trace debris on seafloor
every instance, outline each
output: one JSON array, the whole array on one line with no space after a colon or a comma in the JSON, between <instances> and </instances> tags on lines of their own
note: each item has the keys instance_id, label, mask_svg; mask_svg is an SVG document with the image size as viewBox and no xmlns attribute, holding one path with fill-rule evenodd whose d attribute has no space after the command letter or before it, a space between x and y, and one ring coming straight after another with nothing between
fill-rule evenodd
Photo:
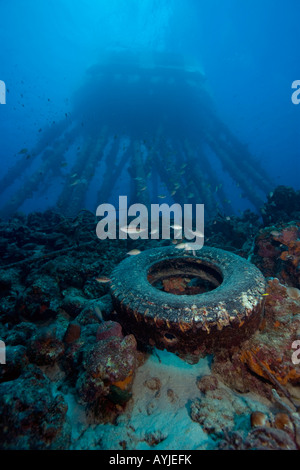
<instances>
[{"instance_id":1,"label":"debris on seafloor","mask_svg":"<svg viewBox=\"0 0 300 470\"><path fill-rule=\"evenodd\" d=\"M94 232L94 215L85 211L72 220L54 212L12 216L9 222L1 221L0 249L2 254L0 268L0 336L6 346L6 366L0 369L0 403L2 415L0 427L2 449L177 449L299 449L300 368L292 360L292 343L300 337L300 292L298 264L299 221L277 222L273 219L271 227L262 225L254 214L246 211L242 217L214 218L207 226L206 233L212 246L224 248L250 260L259 267L267 278L267 293L265 297L264 316L258 331L238 347L221 351L213 356L207 356L194 365L188 364L172 353L144 347L117 322L109 291L109 280L112 271L126 256L129 251L165 246L165 240L98 241ZM180 276L164 284L166 292L180 294L182 289L195 287ZM16 411L17 402L24 410L23 414Z\"/></svg>"}]
</instances>

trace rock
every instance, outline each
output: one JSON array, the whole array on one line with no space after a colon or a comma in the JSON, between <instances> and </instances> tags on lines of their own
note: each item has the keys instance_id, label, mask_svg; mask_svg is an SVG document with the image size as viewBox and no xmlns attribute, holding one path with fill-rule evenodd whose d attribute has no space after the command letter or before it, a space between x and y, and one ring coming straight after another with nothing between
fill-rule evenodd
<instances>
[{"instance_id":1,"label":"rock","mask_svg":"<svg viewBox=\"0 0 300 470\"><path fill-rule=\"evenodd\" d=\"M112 393L114 401L115 399L117 390L128 392L127 399L131 398L130 392L137 361L136 356L136 340L131 334L122 339L115 335L105 340L99 341L86 353L83 361L84 371L78 378L76 386L79 395L82 401L86 403L93 403L103 397L109 397ZM124 393L121 400L123 404Z\"/></svg>"},{"instance_id":2,"label":"rock","mask_svg":"<svg viewBox=\"0 0 300 470\"><path fill-rule=\"evenodd\" d=\"M0 296L6 295L10 291L12 284L12 279L10 273L7 271L0 271Z\"/></svg>"},{"instance_id":3,"label":"rock","mask_svg":"<svg viewBox=\"0 0 300 470\"><path fill-rule=\"evenodd\" d=\"M256 411L252 413L250 418L251 420L251 426L253 427L270 426L270 422L268 416L264 413L257 411Z\"/></svg>"},{"instance_id":4,"label":"rock","mask_svg":"<svg viewBox=\"0 0 300 470\"><path fill-rule=\"evenodd\" d=\"M34 324L30 322L22 322L14 326L14 328L9 331L6 337L6 343L13 346L16 345L26 345L28 339L32 337L36 332L38 327Z\"/></svg>"},{"instance_id":5,"label":"rock","mask_svg":"<svg viewBox=\"0 0 300 470\"><path fill-rule=\"evenodd\" d=\"M120 324L116 322L112 321L108 321L100 324L97 331L96 337L97 341L105 340L114 336L121 338L123 338L122 328Z\"/></svg>"},{"instance_id":6,"label":"rock","mask_svg":"<svg viewBox=\"0 0 300 470\"><path fill-rule=\"evenodd\" d=\"M32 362L39 365L53 365L63 356L65 348L63 342L57 338L57 334L56 327L54 326L50 328L46 328L39 330L29 343L27 350L27 353L30 360Z\"/></svg>"},{"instance_id":7,"label":"rock","mask_svg":"<svg viewBox=\"0 0 300 470\"><path fill-rule=\"evenodd\" d=\"M206 375L197 380L197 387L199 388L200 392L205 393L208 391L212 391L217 389L218 387L218 378L212 375Z\"/></svg>"},{"instance_id":8,"label":"rock","mask_svg":"<svg viewBox=\"0 0 300 470\"><path fill-rule=\"evenodd\" d=\"M144 385L148 388L153 391L159 391L161 388L161 383L160 379L156 377L152 377L144 382Z\"/></svg>"},{"instance_id":9,"label":"rock","mask_svg":"<svg viewBox=\"0 0 300 470\"><path fill-rule=\"evenodd\" d=\"M26 353L26 348L20 345L14 346L6 345L6 364L0 366L0 381L4 382L13 380L19 377L29 362Z\"/></svg>"},{"instance_id":10,"label":"rock","mask_svg":"<svg viewBox=\"0 0 300 470\"><path fill-rule=\"evenodd\" d=\"M84 306L82 310L78 316L77 321L84 325L92 323L100 323L110 319L111 315L113 309L111 296L107 295L98 300L86 300Z\"/></svg>"},{"instance_id":11,"label":"rock","mask_svg":"<svg viewBox=\"0 0 300 470\"><path fill-rule=\"evenodd\" d=\"M262 426L251 429L249 433L240 431L229 431L225 430L222 438L218 445L218 449L223 450L297 450L297 447L293 439L285 431L268 427Z\"/></svg>"},{"instance_id":12,"label":"rock","mask_svg":"<svg viewBox=\"0 0 300 470\"><path fill-rule=\"evenodd\" d=\"M55 270L52 274L56 278L61 289L66 289L70 287L74 287L78 289L82 289L86 279L85 268L84 264L77 259L68 255L63 255L56 259Z\"/></svg>"},{"instance_id":13,"label":"rock","mask_svg":"<svg viewBox=\"0 0 300 470\"><path fill-rule=\"evenodd\" d=\"M9 294L12 289L16 291L19 287L20 289L19 280L19 275L17 270L12 268L10 269L4 270L0 270L0 297L4 296Z\"/></svg>"},{"instance_id":14,"label":"rock","mask_svg":"<svg viewBox=\"0 0 300 470\"><path fill-rule=\"evenodd\" d=\"M150 447L154 447L165 440L168 436L159 430L155 431L146 433L144 437L144 440Z\"/></svg>"},{"instance_id":15,"label":"rock","mask_svg":"<svg viewBox=\"0 0 300 470\"><path fill-rule=\"evenodd\" d=\"M99 282L94 278L87 280L83 287L83 292L86 298L91 299L100 298L108 293L109 289L109 283L101 283Z\"/></svg>"},{"instance_id":16,"label":"rock","mask_svg":"<svg viewBox=\"0 0 300 470\"><path fill-rule=\"evenodd\" d=\"M46 321L51 318L55 318L57 314L58 302L60 295L58 284L52 277L43 275L45 276L40 276L31 281L30 285L18 302L18 312L25 318L32 321Z\"/></svg>"},{"instance_id":17,"label":"rock","mask_svg":"<svg viewBox=\"0 0 300 470\"><path fill-rule=\"evenodd\" d=\"M296 385L300 383L300 370L292 361L292 343L300 337L300 301L294 291L280 283L277 278L268 280L264 317L259 330L248 340L243 343L240 349L235 349L229 353L225 351L215 356L211 371L220 375L225 383L233 389L242 392L255 392L272 400L272 388L277 381L283 386L289 384Z\"/></svg>"},{"instance_id":18,"label":"rock","mask_svg":"<svg viewBox=\"0 0 300 470\"><path fill-rule=\"evenodd\" d=\"M74 322L70 322L65 333L63 341L68 344L72 343L79 339L81 331L81 328L79 324Z\"/></svg>"},{"instance_id":19,"label":"rock","mask_svg":"<svg viewBox=\"0 0 300 470\"><path fill-rule=\"evenodd\" d=\"M192 420L198 422L208 434L222 434L224 429L231 429L235 426L235 422L238 416L243 415L248 415L250 410L248 406L243 399L223 388L219 388L212 391L208 390L198 399L193 400L191 404L190 413Z\"/></svg>"},{"instance_id":20,"label":"rock","mask_svg":"<svg viewBox=\"0 0 300 470\"><path fill-rule=\"evenodd\" d=\"M0 313L1 321L4 325L4 323L15 324L20 321L19 313L16 309L17 301L17 297L18 296L10 294L1 298L0 299Z\"/></svg>"},{"instance_id":21,"label":"rock","mask_svg":"<svg viewBox=\"0 0 300 470\"><path fill-rule=\"evenodd\" d=\"M112 298L110 294L107 294L100 298L99 300L99 307L101 310L104 317L104 319L109 319L109 317L113 311L114 310L113 305Z\"/></svg>"},{"instance_id":22,"label":"rock","mask_svg":"<svg viewBox=\"0 0 300 470\"><path fill-rule=\"evenodd\" d=\"M68 448L70 440L70 428L65 422L67 410L67 406L62 395L53 395L50 380L42 373L40 369L34 366L29 366L23 372L20 377L14 380L0 384L0 405L1 411L0 436L1 448L9 450L36 450L41 449L62 450Z\"/></svg>"},{"instance_id":23,"label":"rock","mask_svg":"<svg viewBox=\"0 0 300 470\"><path fill-rule=\"evenodd\" d=\"M278 279L272 279L268 281L268 294L265 306L265 317L259 333L255 335L248 341L244 343L241 353L241 360L256 374L272 383L272 376L283 385L290 383L295 384L300 383L300 370L293 363L291 359L292 355L292 342L300 337L300 303L299 299L290 298L287 287L279 283Z\"/></svg>"},{"instance_id":24,"label":"rock","mask_svg":"<svg viewBox=\"0 0 300 470\"><path fill-rule=\"evenodd\" d=\"M300 259L300 222L291 222L287 224L280 224L265 228L261 230L256 238L254 253L252 260L263 273L266 277L276 277L282 282L290 286L300 288L300 273L299 269Z\"/></svg>"},{"instance_id":25,"label":"rock","mask_svg":"<svg viewBox=\"0 0 300 470\"><path fill-rule=\"evenodd\" d=\"M64 354L61 360L62 365L64 370L73 386L75 386L77 379L77 375L81 367L82 361L82 352L84 348L84 340L81 338L76 341L72 343L66 345Z\"/></svg>"},{"instance_id":26,"label":"rock","mask_svg":"<svg viewBox=\"0 0 300 470\"><path fill-rule=\"evenodd\" d=\"M275 428L283 430L293 434L294 432L294 426L289 416L285 413L277 413L275 417L274 424L274 426Z\"/></svg>"},{"instance_id":27,"label":"rock","mask_svg":"<svg viewBox=\"0 0 300 470\"><path fill-rule=\"evenodd\" d=\"M63 293L64 298L60 305L61 308L66 312L73 318L76 318L83 310L83 309L89 305L89 300L84 298L81 290L72 287L64 290Z\"/></svg>"},{"instance_id":28,"label":"rock","mask_svg":"<svg viewBox=\"0 0 300 470\"><path fill-rule=\"evenodd\" d=\"M254 428L248 435L245 442L246 448L256 450L296 450L297 446L289 434L284 431L279 429L275 429L268 427L260 427L258 428Z\"/></svg>"},{"instance_id":29,"label":"rock","mask_svg":"<svg viewBox=\"0 0 300 470\"><path fill-rule=\"evenodd\" d=\"M219 375L224 383L233 390L242 393L247 393L251 391L265 397L270 398L272 396L270 384L265 381L262 381L259 377L254 374L251 374L246 364L241 359L241 351L237 349L233 352L223 351L222 353L215 356L212 366L212 372Z\"/></svg>"},{"instance_id":30,"label":"rock","mask_svg":"<svg viewBox=\"0 0 300 470\"><path fill-rule=\"evenodd\" d=\"M171 403L173 404L174 403L178 400L178 396L176 394L173 389L168 389L167 392L167 396L170 402Z\"/></svg>"}]
</instances>

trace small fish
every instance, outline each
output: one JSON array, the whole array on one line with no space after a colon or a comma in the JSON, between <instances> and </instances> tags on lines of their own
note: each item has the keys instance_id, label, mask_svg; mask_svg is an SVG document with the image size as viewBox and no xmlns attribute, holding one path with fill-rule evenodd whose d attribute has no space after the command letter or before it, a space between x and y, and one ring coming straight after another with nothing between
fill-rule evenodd
<instances>
[{"instance_id":1,"label":"small fish","mask_svg":"<svg viewBox=\"0 0 300 470\"><path fill-rule=\"evenodd\" d=\"M61 165L61 167L66 167L67 166L67 162L62 162Z\"/></svg>"},{"instance_id":2,"label":"small fish","mask_svg":"<svg viewBox=\"0 0 300 470\"><path fill-rule=\"evenodd\" d=\"M171 192L171 196L174 196L176 194L177 190L176 189Z\"/></svg>"},{"instance_id":3,"label":"small fish","mask_svg":"<svg viewBox=\"0 0 300 470\"><path fill-rule=\"evenodd\" d=\"M270 234L275 237L279 237L280 236L280 232L278 231L271 231Z\"/></svg>"},{"instance_id":4,"label":"small fish","mask_svg":"<svg viewBox=\"0 0 300 470\"><path fill-rule=\"evenodd\" d=\"M152 235L158 233L158 229L154 229L150 231L150 235Z\"/></svg>"},{"instance_id":5,"label":"small fish","mask_svg":"<svg viewBox=\"0 0 300 470\"><path fill-rule=\"evenodd\" d=\"M99 307L97 306L95 306L94 309L96 315L101 322L103 322L104 321L102 313Z\"/></svg>"},{"instance_id":6,"label":"small fish","mask_svg":"<svg viewBox=\"0 0 300 470\"><path fill-rule=\"evenodd\" d=\"M71 175L71 178L75 178L77 175L77 173L73 173L75 174Z\"/></svg>"},{"instance_id":7,"label":"small fish","mask_svg":"<svg viewBox=\"0 0 300 470\"><path fill-rule=\"evenodd\" d=\"M141 251L137 249L134 249L130 251L126 254L132 256L133 256L137 255L141 253Z\"/></svg>"},{"instance_id":8,"label":"small fish","mask_svg":"<svg viewBox=\"0 0 300 470\"><path fill-rule=\"evenodd\" d=\"M158 195L158 198L162 199L166 198L166 195Z\"/></svg>"},{"instance_id":9,"label":"small fish","mask_svg":"<svg viewBox=\"0 0 300 470\"><path fill-rule=\"evenodd\" d=\"M188 249L188 247L187 243L180 243L176 245L175 248L178 249L186 249L184 250Z\"/></svg>"},{"instance_id":10,"label":"small fish","mask_svg":"<svg viewBox=\"0 0 300 470\"><path fill-rule=\"evenodd\" d=\"M111 282L111 279L105 276L101 276L94 279L99 283L106 283Z\"/></svg>"},{"instance_id":11,"label":"small fish","mask_svg":"<svg viewBox=\"0 0 300 470\"><path fill-rule=\"evenodd\" d=\"M190 192L187 197L189 199L194 198L195 197L194 193Z\"/></svg>"},{"instance_id":12,"label":"small fish","mask_svg":"<svg viewBox=\"0 0 300 470\"><path fill-rule=\"evenodd\" d=\"M29 153L26 157L27 160L31 158L31 155Z\"/></svg>"},{"instance_id":13,"label":"small fish","mask_svg":"<svg viewBox=\"0 0 300 470\"><path fill-rule=\"evenodd\" d=\"M80 184L80 179L77 179L76 181L71 184L70 185L70 186L74 186L78 184L79 182Z\"/></svg>"},{"instance_id":14,"label":"small fish","mask_svg":"<svg viewBox=\"0 0 300 470\"><path fill-rule=\"evenodd\" d=\"M177 224L173 225L171 225L171 229L172 228L175 230L181 230L182 228L182 226Z\"/></svg>"},{"instance_id":15,"label":"small fish","mask_svg":"<svg viewBox=\"0 0 300 470\"><path fill-rule=\"evenodd\" d=\"M124 226L126 227L121 227L120 230L125 233L131 234L135 234L144 232L147 229L135 228L137 227Z\"/></svg>"},{"instance_id":16,"label":"small fish","mask_svg":"<svg viewBox=\"0 0 300 470\"><path fill-rule=\"evenodd\" d=\"M28 153L28 149L26 148L21 149L18 153L19 154L27 154Z\"/></svg>"},{"instance_id":17,"label":"small fish","mask_svg":"<svg viewBox=\"0 0 300 470\"><path fill-rule=\"evenodd\" d=\"M265 294L261 294L264 296L269 296L269 293L263 293Z\"/></svg>"},{"instance_id":18,"label":"small fish","mask_svg":"<svg viewBox=\"0 0 300 470\"><path fill-rule=\"evenodd\" d=\"M147 188L147 186L144 186L144 187L139 190L141 191L145 191Z\"/></svg>"}]
</instances>

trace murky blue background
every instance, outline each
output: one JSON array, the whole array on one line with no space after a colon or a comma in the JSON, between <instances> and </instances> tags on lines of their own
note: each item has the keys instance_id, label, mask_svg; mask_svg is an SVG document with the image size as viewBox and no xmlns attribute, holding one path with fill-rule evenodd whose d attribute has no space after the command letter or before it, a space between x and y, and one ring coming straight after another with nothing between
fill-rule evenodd
<instances>
[{"instance_id":1,"label":"murky blue background","mask_svg":"<svg viewBox=\"0 0 300 470\"><path fill-rule=\"evenodd\" d=\"M300 4L297 0L73 0L11 0L7 2L0 0L0 79L5 81L7 88L7 104L0 107L1 175L20 158L25 158L17 153L23 148L32 148L40 137L39 130L70 112L73 93L84 83L87 69L98 61L99 55L108 48L123 47L131 49L168 51L193 56L201 62L207 78L207 85L215 102L218 114L236 135L262 163L276 185L283 184L299 189L300 156L300 106L291 104L292 82L300 78L299 44L300 40L299 24ZM37 209L42 210L50 203L49 199L31 199L25 206L26 211ZM48 189L54 198L59 188ZM239 201L239 208L247 207L247 201Z\"/></svg>"}]
</instances>

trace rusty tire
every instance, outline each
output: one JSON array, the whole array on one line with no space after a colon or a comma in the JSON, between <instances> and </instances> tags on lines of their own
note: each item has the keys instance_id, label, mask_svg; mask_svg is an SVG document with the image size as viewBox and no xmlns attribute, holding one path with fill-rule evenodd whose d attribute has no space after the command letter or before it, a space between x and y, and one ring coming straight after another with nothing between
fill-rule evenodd
<instances>
[{"instance_id":1,"label":"rusty tire","mask_svg":"<svg viewBox=\"0 0 300 470\"><path fill-rule=\"evenodd\" d=\"M179 250L173 246L147 250L136 256L126 258L113 270L110 290L117 319L128 333L133 333L141 342L177 353L182 356L189 355L201 355L238 344L249 337L259 326L264 302L265 282L264 276L253 264L234 254L220 249L205 247L195 252ZM177 274L198 277L213 286L213 290L195 295L177 295L159 290L152 285L170 274L174 276Z\"/></svg>"}]
</instances>

